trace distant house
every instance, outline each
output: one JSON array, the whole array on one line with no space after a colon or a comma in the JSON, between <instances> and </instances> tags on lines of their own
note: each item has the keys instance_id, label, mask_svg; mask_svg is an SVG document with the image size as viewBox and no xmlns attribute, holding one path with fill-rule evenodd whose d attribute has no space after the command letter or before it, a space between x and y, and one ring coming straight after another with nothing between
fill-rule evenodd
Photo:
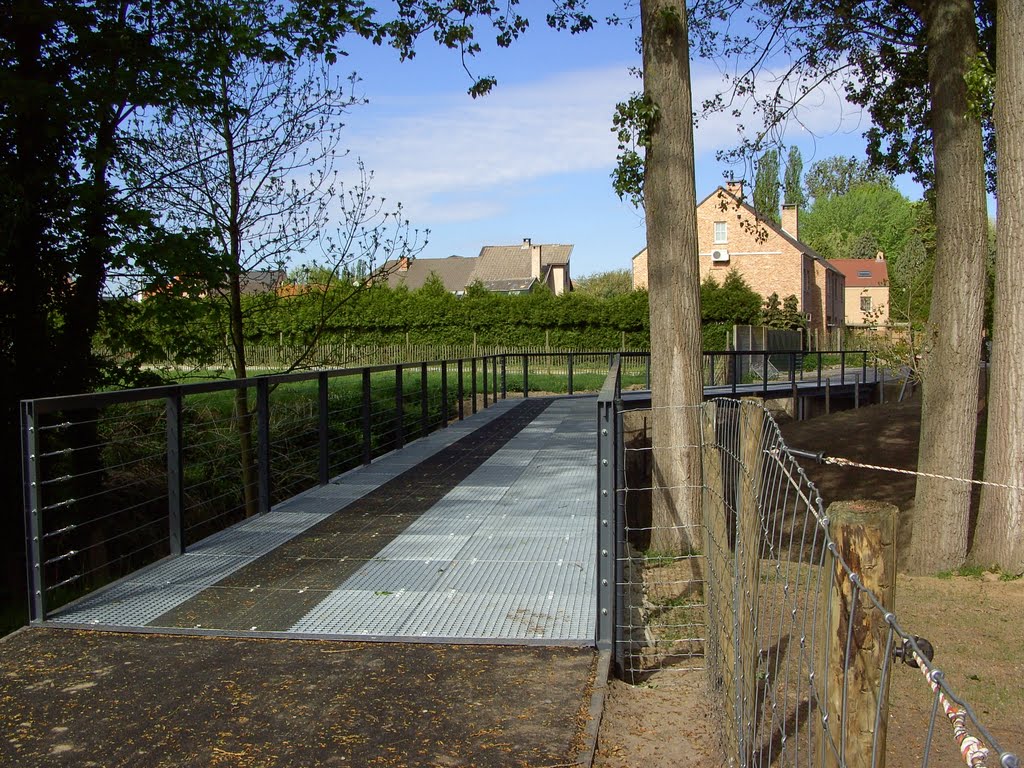
<instances>
[{"instance_id":1,"label":"distant house","mask_svg":"<svg viewBox=\"0 0 1024 768\"><path fill-rule=\"evenodd\" d=\"M530 239L525 239L520 245L498 246L484 246L477 257L452 256L438 259L399 259L387 261L382 269L390 286L404 285L410 289L416 289L422 286L432 274L437 274L449 292L461 295L469 285L478 282L489 291L512 294L526 293L541 285L547 285L555 295L572 290L569 264L573 246L560 244L533 244Z\"/></svg>"},{"instance_id":2,"label":"distant house","mask_svg":"<svg viewBox=\"0 0 1024 768\"><path fill-rule=\"evenodd\" d=\"M270 270L251 270L243 271L239 277L241 295L252 295L279 291L284 284L287 277L286 271L282 269L274 269Z\"/></svg>"},{"instance_id":3,"label":"distant house","mask_svg":"<svg viewBox=\"0 0 1024 768\"><path fill-rule=\"evenodd\" d=\"M698 257L701 281L711 274L719 283L734 268L753 290L766 298L775 292L782 299L790 295L796 296L800 312L806 316L810 330L823 331L844 325L845 280L843 273L799 239L797 205L783 205L781 226L759 217L752 207L743 202L743 181L729 182L727 188L719 187L697 206ZM647 248L633 256L633 284L635 289L647 289Z\"/></svg>"},{"instance_id":4,"label":"distant house","mask_svg":"<svg viewBox=\"0 0 1024 768\"><path fill-rule=\"evenodd\" d=\"M829 262L845 275L845 322L849 327L883 327L889 324L890 319L889 308L890 301L887 263L882 252L879 252L874 260L868 259L834 259Z\"/></svg>"}]
</instances>

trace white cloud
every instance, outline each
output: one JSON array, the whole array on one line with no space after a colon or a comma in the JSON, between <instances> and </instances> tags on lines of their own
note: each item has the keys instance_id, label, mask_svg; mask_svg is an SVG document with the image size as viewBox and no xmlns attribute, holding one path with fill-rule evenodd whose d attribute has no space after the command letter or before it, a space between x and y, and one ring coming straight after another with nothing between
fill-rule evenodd
<instances>
[{"instance_id":1,"label":"white cloud","mask_svg":"<svg viewBox=\"0 0 1024 768\"><path fill-rule=\"evenodd\" d=\"M639 86L624 65L555 75L526 85L501 86L484 98L472 100L465 96L443 97L430 109L365 123L368 110L354 116L346 140L354 154L360 156L375 173L375 187L415 208L421 216L437 220L462 220L495 211L501 205L493 199L513 191L518 185L556 174L612 167L617 146L610 128L614 105Z\"/></svg>"},{"instance_id":2,"label":"white cloud","mask_svg":"<svg viewBox=\"0 0 1024 768\"><path fill-rule=\"evenodd\" d=\"M420 95L408 102L408 110L389 99L380 110L372 104L352 114L345 140L353 155L361 157L374 174L374 193L403 203L407 214L415 220L435 224L473 221L502 215L510 199L522 193L525 186L558 174L591 171L611 172L616 152L616 140L610 129L614 105L642 87L624 64L554 74L527 84L501 85L486 97L473 100L464 94ZM859 130L862 122L861 110L848 104L835 89L822 88L801 106L786 128L785 142L808 146L816 137ZM699 170L719 181L724 167L709 160L715 153L738 145L737 123L745 125L749 136L760 120L747 104L738 119L728 111L711 115L698 123L694 138ZM723 88L722 76L713 67L697 61L692 71L693 103L697 106ZM700 193L707 183L698 181Z\"/></svg>"}]
</instances>

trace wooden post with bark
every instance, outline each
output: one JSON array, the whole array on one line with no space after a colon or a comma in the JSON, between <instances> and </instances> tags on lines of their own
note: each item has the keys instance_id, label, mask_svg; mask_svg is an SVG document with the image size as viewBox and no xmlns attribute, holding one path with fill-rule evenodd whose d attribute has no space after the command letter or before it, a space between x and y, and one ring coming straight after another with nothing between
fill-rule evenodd
<instances>
[{"instance_id":1,"label":"wooden post with bark","mask_svg":"<svg viewBox=\"0 0 1024 768\"><path fill-rule=\"evenodd\" d=\"M864 590L871 590L889 613L895 608L897 508L891 504L871 501L832 502L827 511L830 533L836 545L836 552L860 578L860 586L854 585L837 559L828 557L830 598L823 625L824 636L817 638L828 662L818 667L823 671L819 692L823 699L819 704L827 718L829 732L822 757L816 764L824 768L885 768L889 675L883 677L890 627Z\"/></svg>"},{"instance_id":2,"label":"wooden post with bark","mask_svg":"<svg viewBox=\"0 0 1024 768\"><path fill-rule=\"evenodd\" d=\"M722 699L725 717L723 725L726 755L739 754L735 690L735 640L732 604L734 593L733 561L729 538L728 514L723 483L722 457L717 437L717 405L713 401L704 404L702 412L703 511L706 524L704 548L707 566L705 572L705 603L707 607L707 661L714 690Z\"/></svg>"},{"instance_id":3,"label":"wooden post with bark","mask_svg":"<svg viewBox=\"0 0 1024 768\"><path fill-rule=\"evenodd\" d=\"M738 666L736 701L740 715L739 730L739 754L748 757L752 754L757 721L757 677L759 654L757 634L760 575L760 562L763 544L760 501L763 461L762 440L765 412L759 399L746 398L740 407L740 472L737 496L737 526L736 551L737 581L735 591L735 608L738 626Z\"/></svg>"}]
</instances>

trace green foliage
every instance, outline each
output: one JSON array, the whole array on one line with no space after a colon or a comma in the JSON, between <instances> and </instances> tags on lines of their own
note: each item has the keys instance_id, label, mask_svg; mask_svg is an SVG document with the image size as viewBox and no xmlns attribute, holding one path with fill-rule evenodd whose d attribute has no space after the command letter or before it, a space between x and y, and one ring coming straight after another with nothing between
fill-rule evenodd
<instances>
[{"instance_id":1,"label":"green foliage","mask_svg":"<svg viewBox=\"0 0 1024 768\"><path fill-rule=\"evenodd\" d=\"M728 272L720 286L712 275L708 275L700 288L702 320L709 323L742 324L752 324L756 322L761 306L762 298L748 286L737 270L733 269Z\"/></svg>"},{"instance_id":2,"label":"green foliage","mask_svg":"<svg viewBox=\"0 0 1024 768\"><path fill-rule=\"evenodd\" d=\"M996 73L985 52L981 51L975 57L969 67L965 78L967 83L968 99L968 111L971 116L979 120L993 114Z\"/></svg>"},{"instance_id":3,"label":"green foliage","mask_svg":"<svg viewBox=\"0 0 1024 768\"><path fill-rule=\"evenodd\" d=\"M789 205L805 206L807 201L802 184L802 175L803 163L801 154L798 147L792 145L787 158L784 179L784 196L783 203Z\"/></svg>"},{"instance_id":4,"label":"green foliage","mask_svg":"<svg viewBox=\"0 0 1024 768\"><path fill-rule=\"evenodd\" d=\"M647 94L633 94L628 101L617 103L612 120L612 130L616 135L618 146L617 163L611 174L614 189L620 199L628 199L636 208L643 207L643 188L645 153L650 144L650 138L658 118L658 108Z\"/></svg>"},{"instance_id":5,"label":"green foliage","mask_svg":"<svg viewBox=\"0 0 1024 768\"><path fill-rule=\"evenodd\" d=\"M779 156L777 150L772 149L765 152L757 163L754 190L754 207L759 215L778 224L780 219L779 200Z\"/></svg>"},{"instance_id":6,"label":"green foliage","mask_svg":"<svg viewBox=\"0 0 1024 768\"><path fill-rule=\"evenodd\" d=\"M816 203L822 199L845 195L856 186L863 184L872 184L876 186L892 186L891 179L882 172L871 168L867 163L848 156L833 156L813 163L805 178L805 182L808 194Z\"/></svg>"},{"instance_id":7,"label":"green foliage","mask_svg":"<svg viewBox=\"0 0 1024 768\"><path fill-rule=\"evenodd\" d=\"M879 249L888 256L902 253L909 237L918 223L918 213L914 205L888 183L863 182L854 185L840 194L818 194L811 208L800 215L800 239L826 258L873 258Z\"/></svg>"},{"instance_id":8,"label":"green foliage","mask_svg":"<svg viewBox=\"0 0 1024 768\"><path fill-rule=\"evenodd\" d=\"M632 289L632 275L629 269L622 269L593 274L579 278L573 280L574 295L587 295L599 298L608 298L629 293Z\"/></svg>"},{"instance_id":9,"label":"green foliage","mask_svg":"<svg viewBox=\"0 0 1024 768\"><path fill-rule=\"evenodd\" d=\"M773 293L766 299L757 319L757 324L773 328L785 330L798 330L806 327L806 317L800 312L797 297L791 294L781 301L777 293Z\"/></svg>"}]
</instances>

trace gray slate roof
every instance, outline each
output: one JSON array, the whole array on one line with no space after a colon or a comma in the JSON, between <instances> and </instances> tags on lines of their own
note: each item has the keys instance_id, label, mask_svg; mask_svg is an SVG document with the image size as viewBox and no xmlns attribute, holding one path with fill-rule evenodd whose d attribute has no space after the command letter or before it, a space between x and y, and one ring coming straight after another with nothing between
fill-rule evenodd
<instances>
[{"instance_id":1,"label":"gray slate roof","mask_svg":"<svg viewBox=\"0 0 1024 768\"><path fill-rule=\"evenodd\" d=\"M411 290L421 288L432 273L440 278L449 292L462 291L472 280L470 276L476 264L475 258L452 255L446 258L436 259L412 259L406 271L397 270L399 260L388 260L383 267L388 274L388 285L393 288L403 284Z\"/></svg>"}]
</instances>

